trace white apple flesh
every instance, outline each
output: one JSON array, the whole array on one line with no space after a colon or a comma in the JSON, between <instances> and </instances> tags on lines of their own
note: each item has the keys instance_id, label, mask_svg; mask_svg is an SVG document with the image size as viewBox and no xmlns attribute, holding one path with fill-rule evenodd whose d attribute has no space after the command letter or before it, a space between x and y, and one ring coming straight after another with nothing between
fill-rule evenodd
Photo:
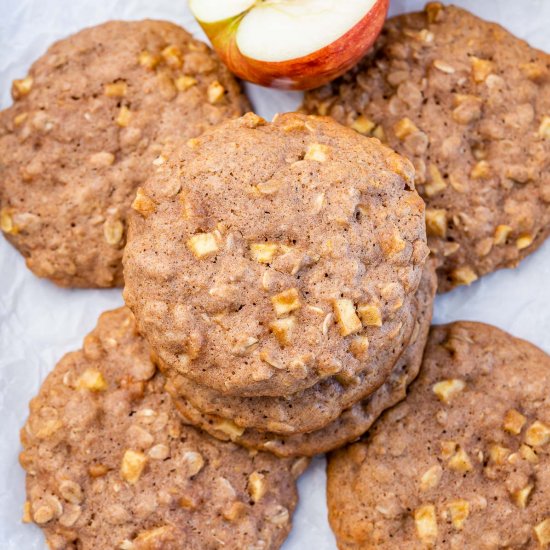
<instances>
[{"instance_id":1,"label":"white apple flesh","mask_svg":"<svg viewBox=\"0 0 550 550\"><path fill-rule=\"evenodd\" d=\"M208 36L217 52L232 72L245 79L262 85L290 89L306 89L319 86L335 78L353 66L372 45L382 28L387 13L389 0L189 0L190 8Z\"/></svg>"}]
</instances>

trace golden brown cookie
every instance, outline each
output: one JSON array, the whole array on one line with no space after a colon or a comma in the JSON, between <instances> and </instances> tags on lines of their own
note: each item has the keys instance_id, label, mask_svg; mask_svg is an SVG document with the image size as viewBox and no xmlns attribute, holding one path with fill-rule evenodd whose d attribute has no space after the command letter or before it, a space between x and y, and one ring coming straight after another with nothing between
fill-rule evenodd
<instances>
[{"instance_id":1,"label":"golden brown cookie","mask_svg":"<svg viewBox=\"0 0 550 550\"><path fill-rule=\"evenodd\" d=\"M342 411L338 417L317 429L308 432L283 435L278 433L253 429L244 429L236 425L233 420L203 413L195 408L190 402L182 397L172 383L167 384L167 390L174 399L175 404L185 421L202 429L222 440L232 440L246 447L261 450L267 450L281 457L298 456L311 456L330 451L358 438L369 429L382 412L405 398L407 386L414 380L418 373L431 322L433 301L436 290L436 282L435 272L431 266L426 268L416 297L419 311L414 332L399 358L391 373L382 386L366 397L356 402L350 407ZM302 413L316 416L320 413L318 408L304 399L306 406L300 400L300 394L296 394L294 399L289 400L289 407L303 409ZM324 395L319 393L319 400L330 400Z\"/></svg>"},{"instance_id":2,"label":"golden brown cookie","mask_svg":"<svg viewBox=\"0 0 550 550\"><path fill-rule=\"evenodd\" d=\"M172 377L181 374L226 396L288 396L335 375L352 377L368 370L373 390L388 376L414 324L410 310L426 257L424 205L414 188L411 164L374 140L364 138L330 120L295 114L280 115L272 124L251 114L205 133L202 137L182 145L138 193L130 225L129 240L125 253L126 302L136 315L140 329Z\"/></svg>"},{"instance_id":3,"label":"golden brown cookie","mask_svg":"<svg viewBox=\"0 0 550 550\"><path fill-rule=\"evenodd\" d=\"M478 323L460 322L432 328L420 374L410 387L407 398L382 416L365 440L330 455L328 469L328 494L329 518L342 550L360 549L431 548L488 550L497 548L534 549L547 548L550 543L550 357L537 348L494 327Z\"/></svg>"},{"instance_id":4,"label":"golden brown cookie","mask_svg":"<svg viewBox=\"0 0 550 550\"><path fill-rule=\"evenodd\" d=\"M232 443L223 443L181 423L169 396L164 392L164 379L151 362L147 343L137 334L133 315L126 307L101 315L97 328L85 338L83 349L65 356L45 381L37 397L31 401L29 418L21 433L23 448L20 461L27 473L27 500L24 520L33 521L41 527L52 550L89 548L130 550L231 549L274 549L279 547L290 530L290 517L296 503L295 479L307 464L306 460L283 460L266 453L250 453Z\"/></svg>"},{"instance_id":5,"label":"golden brown cookie","mask_svg":"<svg viewBox=\"0 0 550 550\"><path fill-rule=\"evenodd\" d=\"M174 140L194 137L223 120L243 114L249 107L237 83L212 51L181 28L168 22L147 20L134 22L112 21L80 32L53 45L32 67L24 79L14 81L12 89L14 105L0 114L0 227L7 238L23 255L29 268L38 276L46 277L63 286L82 287L120 286L123 282L121 258L126 238L126 217L137 188L155 169Z\"/></svg>"},{"instance_id":6,"label":"golden brown cookie","mask_svg":"<svg viewBox=\"0 0 550 550\"><path fill-rule=\"evenodd\" d=\"M307 94L303 108L309 113L326 114L366 135L375 135L415 164L417 186L427 205L426 216L430 247L439 260L439 288L446 291L457 285L469 284L482 275L504 267L514 266L543 242L550 230L550 56L533 48L498 25L484 21L459 8L431 2L423 12L402 15L389 20L373 51L352 70L332 83Z\"/></svg>"}]
</instances>

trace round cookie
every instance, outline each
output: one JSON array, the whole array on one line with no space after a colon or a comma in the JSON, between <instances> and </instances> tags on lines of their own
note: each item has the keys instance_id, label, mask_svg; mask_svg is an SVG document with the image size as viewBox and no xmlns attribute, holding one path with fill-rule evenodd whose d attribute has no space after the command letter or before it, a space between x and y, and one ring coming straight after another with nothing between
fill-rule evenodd
<instances>
[{"instance_id":1,"label":"round cookie","mask_svg":"<svg viewBox=\"0 0 550 550\"><path fill-rule=\"evenodd\" d=\"M184 420L223 440L232 440L246 447L269 451L281 457L300 456L312 456L336 449L358 438L370 428L382 412L405 398L407 387L418 374L431 322L433 300L436 290L435 271L430 270L430 280L422 280L418 293L419 307L420 311L415 331L390 375L383 385L370 395L342 412L337 418L321 428L307 433L284 435L248 429L244 430L240 429L230 420L212 415L205 415L195 408L187 401L177 394L171 383L167 383L167 388Z\"/></svg>"},{"instance_id":2,"label":"round cookie","mask_svg":"<svg viewBox=\"0 0 550 550\"><path fill-rule=\"evenodd\" d=\"M279 548L290 529L290 517L297 501L295 479L307 464L307 460L283 460L266 453L250 453L232 443L224 443L182 424L169 396L164 390L164 379L151 362L147 344L137 333L133 316L126 307L101 315L97 328L85 338L83 350L66 355L45 381L38 396L31 401L29 418L21 433L23 448L20 461L27 473L27 500L24 519L38 524L44 531L50 548L115 548L123 550L182 549L269 549Z\"/></svg>"},{"instance_id":3,"label":"round cookie","mask_svg":"<svg viewBox=\"0 0 550 550\"><path fill-rule=\"evenodd\" d=\"M429 3L424 12L402 15L389 20L373 51L347 74L328 85L306 94L304 109L310 113L326 114L366 135L374 135L411 160L416 167L416 183L427 205L426 216L430 247L439 260L439 290L446 291L457 285L469 284L482 275L500 268L513 266L539 246L550 232L550 56L529 46L498 25L484 21L458 7Z\"/></svg>"},{"instance_id":4,"label":"round cookie","mask_svg":"<svg viewBox=\"0 0 550 550\"><path fill-rule=\"evenodd\" d=\"M383 415L364 440L331 455L328 466L328 496L329 518L341 549L448 548L452 549L545 548L550 544L550 516L548 507L550 488L550 357L537 348L494 327L478 323L460 322L432 328L419 377L413 382L404 401Z\"/></svg>"},{"instance_id":5,"label":"round cookie","mask_svg":"<svg viewBox=\"0 0 550 550\"><path fill-rule=\"evenodd\" d=\"M321 430L341 417L342 412L359 402L368 398L395 377L396 365L381 385L373 389L367 372L352 378L337 375L324 380L312 387L287 397L227 397L194 383L183 376L172 377L170 385L170 394L183 398L183 408L189 411L194 410L193 416L197 418L201 413L208 417L209 431L220 432L235 439L237 433L239 440L252 438L252 434L259 432L255 439L272 441L282 435L288 436ZM399 353L399 361L412 340L416 339L419 326L429 325L436 284L433 262L431 260L426 266L410 312L413 320L413 328L401 345ZM204 426L202 420L198 425Z\"/></svg>"},{"instance_id":6,"label":"round cookie","mask_svg":"<svg viewBox=\"0 0 550 550\"><path fill-rule=\"evenodd\" d=\"M139 191L130 224L129 239L124 258L126 302L135 313L140 329L172 377L179 373L222 394L236 396L288 396L336 374L351 376L369 370L374 389L379 386L390 372L413 325L409 309L418 285L428 249L425 243L424 204L414 189L412 166L404 159L372 139L366 139L330 120L295 114L279 115L272 124L251 114L224 124L181 147Z\"/></svg>"},{"instance_id":7,"label":"round cookie","mask_svg":"<svg viewBox=\"0 0 550 550\"><path fill-rule=\"evenodd\" d=\"M223 120L243 114L249 107L235 80L210 49L181 28L168 22L146 20L134 22L112 21L80 32L53 45L31 68L27 77L13 82L14 105L0 114L0 227L7 238L23 255L29 268L38 276L49 278L62 287L105 287L122 285L122 251L126 238L126 217L137 188L162 160L174 140L194 137Z\"/></svg>"}]
</instances>

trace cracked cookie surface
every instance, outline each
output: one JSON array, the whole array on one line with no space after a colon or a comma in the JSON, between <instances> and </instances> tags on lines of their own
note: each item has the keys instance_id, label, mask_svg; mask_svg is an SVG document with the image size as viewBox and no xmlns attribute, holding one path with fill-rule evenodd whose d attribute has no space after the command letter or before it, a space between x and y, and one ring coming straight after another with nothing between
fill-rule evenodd
<instances>
[{"instance_id":1,"label":"cracked cookie surface","mask_svg":"<svg viewBox=\"0 0 550 550\"><path fill-rule=\"evenodd\" d=\"M423 12L402 15L388 20L373 50L350 72L326 86L306 94L304 109L309 113L326 114L366 135L375 135L415 164L417 186L427 205L426 217L430 248L439 260L439 290L446 291L457 285L470 284L482 275L503 267L512 267L541 244L550 230L550 56L533 48L498 25L484 21L459 8L431 2Z\"/></svg>"},{"instance_id":2,"label":"cracked cookie surface","mask_svg":"<svg viewBox=\"0 0 550 550\"><path fill-rule=\"evenodd\" d=\"M28 267L39 276L49 278L61 286L78 287L106 287L123 285L122 251L126 238L126 217L137 188L162 160L174 140L194 137L225 119L242 115L249 107L235 80L210 49L181 28L168 22L146 20L134 22L113 21L87 29L54 44L31 68L27 77L13 82L14 105L0 113L0 227L6 237L24 256Z\"/></svg>"},{"instance_id":3,"label":"cracked cookie surface","mask_svg":"<svg viewBox=\"0 0 550 550\"><path fill-rule=\"evenodd\" d=\"M332 454L328 466L328 500L330 521L341 549L392 548L448 548L452 549L545 548L550 544L550 519L548 507L550 484L550 357L534 346L491 326L473 322L458 322L432 328L419 377L413 383L405 400L382 416L364 440Z\"/></svg>"},{"instance_id":4,"label":"cracked cookie surface","mask_svg":"<svg viewBox=\"0 0 550 550\"><path fill-rule=\"evenodd\" d=\"M424 204L415 191L411 164L374 140L365 138L331 120L295 114L280 115L271 124L251 113L183 144L137 195L124 260L126 282L125 299L170 378L179 374L228 396L288 396L335 375L351 377L368 370L374 388L380 385L392 368L414 322L410 313L411 301L417 289L427 253L424 222Z\"/></svg>"},{"instance_id":5,"label":"cracked cookie surface","mask_svg":"<svg viewBox=\"0 0 550 550\"><path fill-rule=\"evenodd\" d=\"M85 339L82 350L67 354L46 379L37 397L31 401L29 418L21 432L23 447L20 460L27 473L27 499L24 521L33 521L42 528L52 549L99 549L142 550L211 549L224 548L253 550L279 548L290 529L290 518L296 503L295 480L307 464L307 460L279 459L267 453L250 453L232 443L221 442L181 422L169 396L164 390L164 379L150 360L149 347L137 333L133 315L126 307L102 314L97 326Z\"/></svg>"}]
</instances>

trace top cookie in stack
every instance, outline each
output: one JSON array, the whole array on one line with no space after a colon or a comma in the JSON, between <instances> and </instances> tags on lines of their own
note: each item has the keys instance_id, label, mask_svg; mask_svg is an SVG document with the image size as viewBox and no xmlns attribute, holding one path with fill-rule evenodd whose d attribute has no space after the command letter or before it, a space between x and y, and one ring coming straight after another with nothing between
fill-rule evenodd
<instances>
[{"instance_id":1,"label":"top cookie in stack","mask_svg":"<svg viewBox=\"0 0 550 550\"><path fill-rule=\"evenodd\" d=\"M326 114L366 135L374 135L411 160L416 168L416 182L427 205L426 213L430 247L439 260L439 290L446 291L457 285L470 284L481 275L516 264L540 245L550 232L550 55L532 48L498 25L484 21L459 8L431 2L423 12L406 14L388 20L373 50L354 69L328 85L306 94L304 108L309 113Z\"/></svg>"},{"instance_id":2,"label":"top cookie in stack","mask_svg":"<svg viewBox=\"0 0 550 550\"><path fill-rule=\"evenodd\" d=\"M84 30L53 45L31 68L28 77L14 82L12 90L14 105L0 114L0 226L5 235L23 255L29 268L38 276L46 277L63 286L80 287L122 286L122 249L125 243L126 217L136 189L161 160L164 151L169 150L174 140L195 137L213 125L246 112L248 104L235 80L213 52L180 27L167 22L146 20L134 22L115 21Z\"/></svg>"},{"instance_id":3,"label":"top cookie in stack","mask_svg":"<svg viewBox=\"0 0 550 550\"><path fill-rule=\"evenodd\" d=\"M251 113L181 145L136 195L125 256L125 298L169 380L202 413L219 414L231 437L238 440L246 428L274 434L302 434L325 427L347 409L377 391L392 374L404 349L419 338L419 320L424 312L429 325L433 287L428 270L420 294L419 287L427 254L423 203L415 190L410 163L375 140L364 138L330 120L291 114L279 116L272 124Z\"/></svg>"}]
</instances>

